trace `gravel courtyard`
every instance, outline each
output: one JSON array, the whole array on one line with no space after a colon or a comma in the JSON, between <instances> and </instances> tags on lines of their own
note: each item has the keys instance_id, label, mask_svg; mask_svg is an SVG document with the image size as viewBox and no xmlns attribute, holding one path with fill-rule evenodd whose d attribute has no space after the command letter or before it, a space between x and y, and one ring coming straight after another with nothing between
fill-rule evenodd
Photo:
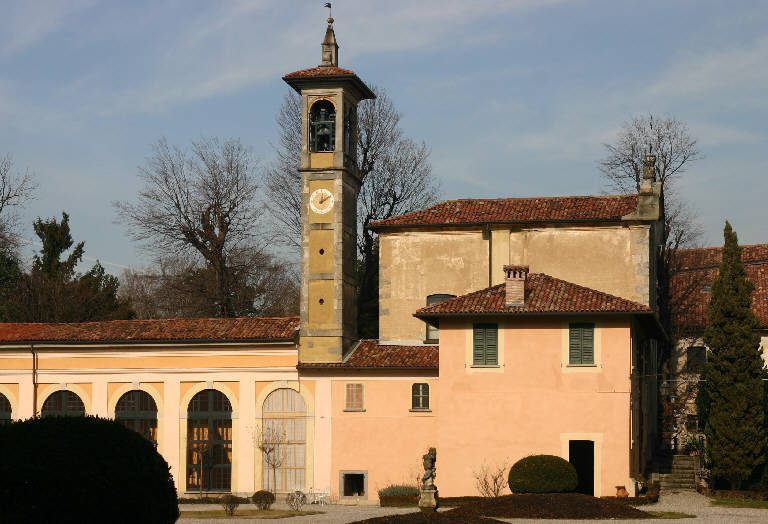
<instances>
[{"instance_id":1,"label":"gravel courtyard","mask_svg":"<svg viewBox=\"0 0 768 524\"><path fill-rule=\"evenodd\" d=\"M699 523L718 524L722 523L755 524L768 522L768 509L729 508L710 505L708 498L694 492L677 492L663 493L658 503L639 507L640 510L657 511L674 511L696 515L696 519L682 519L680 523ZM344 506L340 505L318 506L311 505L303 509L325 511L324 515L315 515L278 519L206 519L184 518L178 520L179 524L222 524L235 522L242 523L303 524L326 523L347 523L379 516L414 512L414 508L383 508L376 506ZM563 523L574 523L617 522L613 520L556 520ZM496 519L500 521L518 524L540 522L532 519ZM220 509L217 505L200 505L194 509ZM648 524L649 520L621 520L629 524L640 523ZM180 509L187 511L193 509L190 505L181 505ZM285 505L275 504L274 509L288 509ZM243 509L252 508L252 505L242 505Z\"/></svg>"}]
</instances>

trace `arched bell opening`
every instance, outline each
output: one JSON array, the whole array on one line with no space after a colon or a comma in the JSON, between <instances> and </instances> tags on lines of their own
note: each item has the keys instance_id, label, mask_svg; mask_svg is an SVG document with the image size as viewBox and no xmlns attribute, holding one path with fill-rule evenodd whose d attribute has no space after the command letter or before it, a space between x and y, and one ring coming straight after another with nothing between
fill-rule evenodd
<instances>
[{"instance_id":1,"label":"arched bell opening","mask_svg":"<svg viewBox=\"0 0 768 524\"><path fill-rule=\"evenodd\" d=\"M336 110L333 104L327 100L320 100L313 104L310 113L310 152L331 152L335 150Z\"/></svg>"}]
</instances>

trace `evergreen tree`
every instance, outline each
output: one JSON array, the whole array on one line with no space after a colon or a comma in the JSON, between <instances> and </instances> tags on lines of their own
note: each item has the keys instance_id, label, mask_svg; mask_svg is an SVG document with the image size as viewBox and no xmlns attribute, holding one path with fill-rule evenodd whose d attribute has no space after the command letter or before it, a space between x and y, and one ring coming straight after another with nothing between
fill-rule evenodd
<instances>
[{"instance_id":1,"label":"evergreen tree","mask_svg":"<svg viewBox=\"0 0 768 524\"><path fill-rule=\"evenodd\" d=\"M42 244L41 252L35 256L29 273L20 273L16 259L0 258L0 284L4 284L0 289L0 319L5 321L24 322L76 322L133 318L129 302L118 297L118 278L105 273L104 268L98 263L85 274L76 274L76 268L84 253L84 241L75 245L70 231L68 214L64 213L60 222L53 218L46 220L38 219L33 223L34 229Z\"/></svg>"},{"instance_id":2,"label":"evergreen tree","mask_svg":"<svg viewBox=\"0 0 768 524\"><path fill-rule=\"evenodd\" d=\"M727 221L723 232L725 243L719 273L712 286L712 295L709 305L709 321L704 334L704 341L710 352L705 371L704 400L709 399L709 406L703 406L708 418L705 431L707 435L714 479L727 479L732 488L739 489L757 467L765 462L767 441L764 420L763 380L765 373L759 348L760 338L757 332L758 321L751 309L751 294L755 286L747 277L742 261L736 233L732 231L731 226Z\"/></svg>"}]
</instances>

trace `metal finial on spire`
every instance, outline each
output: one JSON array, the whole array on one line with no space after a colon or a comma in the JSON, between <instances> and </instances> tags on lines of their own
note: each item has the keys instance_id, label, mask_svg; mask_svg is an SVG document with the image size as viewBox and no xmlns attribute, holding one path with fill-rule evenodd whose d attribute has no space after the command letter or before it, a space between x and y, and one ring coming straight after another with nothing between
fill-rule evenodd
<instances>
[{"instance_id":1,"label":"metal finial on spire","mask_svg":"<svg viewBox=\"0 0 768 524\"><path fill-rule=\"evenodd\" d=\"M338 67L338 48L332 23L333 23L333 18L329 16L325 37L322 43L322 61L319 67ZM331 8L331 3L326 1L325 7Z\"/></svg>"},{"instance_id":2,"label":"metal finial on spire","mask_svg":"<svg viewBox=\"0 0 768 524\"><path fill-rule=\"evenodd\" d=\"M328 24L332 24L334 20L332 16L332 7L331 2L326 2L323 7L327 7L329 10Z\"/></svg>"}]
</instances>

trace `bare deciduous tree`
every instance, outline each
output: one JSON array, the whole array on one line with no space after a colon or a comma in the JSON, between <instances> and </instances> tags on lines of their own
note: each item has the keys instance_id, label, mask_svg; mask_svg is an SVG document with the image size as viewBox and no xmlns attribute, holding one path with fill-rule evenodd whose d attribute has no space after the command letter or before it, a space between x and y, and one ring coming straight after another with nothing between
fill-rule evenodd
<instances>
[{"instance_id":1,"label":"bare deciduous tree","mask_svg":"<svg viewBox=\"0 0 768 524\"><path fill-rule=\"evenodd\" d=\"M253 439L255 447L261 451L265 463L272 471L273 476L272 491L276 491L276 472L283 464L286 458L287 446L287 434L282 423L275 419L270 420L263 420L261 425L256 429Z\"/></svg>"},{"instance_id":2,"label":"bare deciduous tree","mask_svg":"<svg viewBox=\"0 0 768 524\"><path fill-rule=\"evenodd\" d=\"M14 171L12 158L8 155L0 156L0 249L14 251L18 248L19 242L18 230L19 220L18 210L34 197L34 192L37 187L31 174L27 172L21 173Z\"/></svg>"},{"instance_id":3,"label":"bare deciduous tree","mask_svg":"<svg viewBox=\"0 0 768 524\"><path fill-rule=\"evenodd\" d=\"M399 123L401 116L384 89L372 85L376 98L361 102L358 111L357 166L363 181L358 202L358 246L361 268L359 278L358 323L361 336L377 336L378 271L377 237L369 226L373 222L419 209L436 203L440 195L439 184L432 172L427 145L403 136ZM285 235L287 242L295 246L300 245L301 227L301 178L298 170L301 147L301 105L299 96L292 92L287 94L276 118L280 135L276 160L267 171L266 184L273 215L289 235Z\"/></svg>"},{"instance_id":4,"label":"bare deciduous tree","mask_svg":"<svg viewBox=\"0 0 768 524\"><path fill-rule=\"evenodd\" d=\"M669 328L674 314L672 302L668 292L669 278L675 271L674 253L680 248L696 247L702 234L702 228L697 222L695 214L679 193L676 182L694 161L702 157L697 148L697 140L690 136L687 125L674 117L658 118L650 115L635 118L624 124L614 144L604 144L608 155L598 163L609 189L625 193L639 191L642 180L644 160L646 155L651 152L656 156L656 178L662 185L664 196L665 227L663 233L664 250L660 262L660 290L663 296L662 305L667 310L664 314Z\"/></svg>"},{"instance_id":5,"label":"bare deciduous tree","mask_svg":"<svg viewBox=\"0 0 768 524\"><path fill-rule=\"evenodd\" d=\"M153 154L140 169L140 176L145 183L135 202L114 202L119 218L128 225L131 238L140 242L152 253L159 256L184 256L203 261L213 284L209 297L215 305L215 316L234 316L238 310L233 301L234 291L243 281L237 275L243 271L237 266L257 259L265 244L262 225L263 209L259 201L257 167L250 151L237 140L231 139L223 142L213 138L193 142L190 151L170 146L163 138L153 148Z\"/></svg>"},{"instance_id":6,"label":"bare deciduous tree","mask_svg":"<svg viewBox=\"0 0 768 524\"><path fill-rule=\"evenodd\" d=\"M215 315L215 304L211 303L210 270L198 261L175 257L158 259L153 266L143 270L129 269L124 271L121 277L120 295L131 301L138 319L156 318L203 317ZM288 316L298 314L298 277L292 267L262 253L257 253L258 260L251 260L247 263L235 264L235 284L232 289L232 302L236 316Z\"/></svg>"},{"instance_id":7,"label":"bare deciduous tree","mask_svg":"<svg viewBox=\"0 0 768 524\"><path fill-rule=\"evenodd\" d=\"M702 157L697 148L697 141L690 136L687 125L674 117L657 119L651 115L632 118L631 122L625 122L614 144L603 144L609 155L598 163L613 190L626 193L640 190L642 180L645 155L651 152L657 156L657 179L662 182L665 189L686 170L691 162Z\"/></svg>"}]
</instances>

